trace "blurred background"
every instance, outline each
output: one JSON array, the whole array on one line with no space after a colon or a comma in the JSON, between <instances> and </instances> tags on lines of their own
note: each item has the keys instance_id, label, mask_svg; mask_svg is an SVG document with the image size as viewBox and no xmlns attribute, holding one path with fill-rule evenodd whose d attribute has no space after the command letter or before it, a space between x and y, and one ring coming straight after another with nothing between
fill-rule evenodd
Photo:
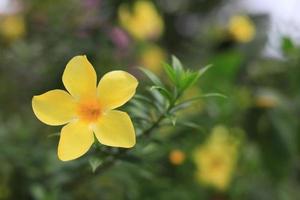
<instances>
[{"instance_id":1,"label":"blurred background","mask_svg":"<svg viewBox=\"0 0 300 200\"><path fill-rule=\"evenodd\" d=\"M190 200L194 199L221 200L300 200L300 126L299 120L300 112L300 26L299 0L279 0L275 2L271 0L147 0L142 1L112 0L0 0L0 199L7 200L26 199L45 200L102 199L106 200L133 199ZM140 160L122 161L100 175L85 179L85 173L92 173L88 155L71 162L60 162L56 154L58 139L57 134L62 127L50 127L37 120L32 111L31 104L32 96L57 88L63 89L61 77L66 64L72 57L79 54L86 54L99 75L111 70L120 69L134 73L142 82L143 78L138 72L137 67L145 67L164 78L161 62L170 62L170 55L176 55L187 68L198 69L208 64L214 65L201 79L199 83L188 91L184 99L210 92L217 92L226 95L228 99L216 98L206 98L199 101L178 116L180 120L191 123L190 127L169 127L156 130L155 135L159 138L165 138L163 144L149 144L143 152L135 151ZM141 84L138 89L142 91L145 86ZM192 127L196 123L201 129Z\"/></svg>"}]
</instances>

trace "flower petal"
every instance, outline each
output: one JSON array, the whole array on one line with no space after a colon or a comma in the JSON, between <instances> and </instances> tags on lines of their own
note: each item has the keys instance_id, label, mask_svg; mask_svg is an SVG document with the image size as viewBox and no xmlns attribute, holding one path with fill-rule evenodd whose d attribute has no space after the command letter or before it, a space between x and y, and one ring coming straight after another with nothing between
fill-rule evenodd
<instances>
[{"instance_id":1,"label":"flower petal","mask_svg":"<svg viewBox=\"0 0 300 200\"><path fill-rule=\"evenodd\" d=\"M66 91L60 90L51 90L41 95L35 96L33 97L32 102L32 107L34 112L38 119L45 123L49 125L62 125L67 123L72 120L72 119L75 115L75 102L71 95L69 95Z\"/></svg>"},{"instance_id":2,"label":"flower petal","mask_svg":"<svg viewBox=\"0 0 300 200\"><path fill-rule=\"evenodd\" d=\"M136 78L130 74L124 71L113 71L104 75L100 81L98 85L97 91L100 102L100 103L104 108L109 109L113 109L118 107L124 104L130 99L132 98L135 93L138 82Z\"/></svg>"},{"instance_id":3,"label":"flower petal","mask_svg":"<svg viewBox=\"0 0 300 200\"><path fill-rule=\"evenodd\" d=\"M59 159L63 161L67 161L75 159L81 156L87 152L93 143L94 141L94 136L92 132L89 128L87 124L79 122L73 122L68 124L62 128L58 147L58 155Z\"/></svg>"},{"instance_id":4,"label":"flower petal","mask_svg":"<svg viewBox=\"0 0 300 200\"><path fill-rule=\"evenodd\" d=\"M97 78L96 73L93 67L89 61L88 61L86 56L76 56L70 60L67 65L64 71L62 79L65 86L72 96L76 98L79 98L83 96L92 96L96 94L96 90Z\"/></svg>"},{"instance_id":5,"label":"flower petal","mask_svg":"<svg viewBox=\"0 0 300 200\"><path fill-rule=\"evenodd\" d=\"M120 147L129 148L134 146L136 142L134 128L130 118L127 113L115 110L113 110L108 112L100 118L96 125L95 123L94 131L96 136L100 143L104 144L105 145L116 147Z\"/></svg>"}]
</instances>

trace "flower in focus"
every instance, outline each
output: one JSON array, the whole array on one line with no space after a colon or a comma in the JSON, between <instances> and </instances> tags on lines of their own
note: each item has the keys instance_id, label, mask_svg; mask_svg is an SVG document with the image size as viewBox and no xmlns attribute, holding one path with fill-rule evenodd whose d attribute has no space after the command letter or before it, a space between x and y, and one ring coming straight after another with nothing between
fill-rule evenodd
<instances>
[{"instance_id":1,"label":"flower in focus","mask_svg":"<svg viewBox=\"0 0 300 200\"><path fill-rule=\"evenodd\" d=\"M183 163L185 159L185 153L178 149L175 149L171 151L169 155L169 160L171 164L175 165L179 165Z\"/></svg>"},{"instance_id":2,"label":"flower in focus","mask_svg":"<svg viewBox=\"0 0 300 200\"><path fill-rule=\"evenodd\" d=\"M252 21L249 17L245 16L234 16L230 19L228 27L229 31L229 32L235 40L242 43L246 43L251 41L254 37L256 32L254 23Z\"/></svg>"},{"instance_id":3,"label":"flower in focus","mask_svg":"<svg viewBox=\"0 0 300 200\"><path fill-rule=\"evenodd\" d=\"M165 51L158 46L156 45L149 45L151 46L147 46L142 52L138 61L140 65L151 70L152 71L157 74L160 74L162 71L162 64L165 59L166 59L166 55Z\"/></svg>"},{"instance_id":4,"label":"flower in focus","mask_svg":"<svg viewBox=\"0 0 300 200\"><path fill-rule=\"evenodd\" d=\"M232 174L235 167L237 158L238 150L238 143L237 139L230 135L228 129L223 126L216 126L213 130L211 135L205 143L196 149L194 156L195 161L197 169L196 175L198 180L202 183L213 186L220 190L224 190L228 187L231 180Z\"/></svg>"},{"instance_id":5,"label":"flower in focus","mask_svg":"<svg viewBox=\"0 0 300 200\"><path fill-rule=\"evenodd\" d=\"M97 76L93 67L85 56L76 56L70 60L65 69L62 78L63 83L68 92L57 89L49 91L41 95L33 97L32 102L33 111L39 120L49 125L62 125L66 124L61 131L58 147L58 156L62 161L66 161L78 158L87 152L93 143L95 135L99 142L108 146L129 148L134 146L136 141L134 128L130 118L126 112L119 111L114 109L120 107L134 96L138 82L135 77L124 71L111 71L104 75L96 87Z\"/></svg>"},{"instance_id":6,"label":"flower in focus","mask_svg":"<svg viewBox=\"0 0 300 200\"><path fill-rule=\"evenodd\" d=\"M9 41L13 41L20 38L24 36L26 30L24 17L20 15L9 15L7 16L2 17L4 18L0 18L0 35L5 39Z\"/></svg>"},{"instance_id":7,"label":"flower in focus","mask_svg":"<svg viewBox=\"0 0 300 200\"><path fill-rule=\"evenodd\" d=\"M121 24L131 35L137 39L142 39L140 40L148 39L157 38L162 34L164 27L163 21L161 17L158 13L155 7L150 1L146 1L142 0L143 1L137 1L134 5L132 11L132 13L128 6L129 5L121 5L118 11L119 20Z\"/></svg>"}]
</instances>

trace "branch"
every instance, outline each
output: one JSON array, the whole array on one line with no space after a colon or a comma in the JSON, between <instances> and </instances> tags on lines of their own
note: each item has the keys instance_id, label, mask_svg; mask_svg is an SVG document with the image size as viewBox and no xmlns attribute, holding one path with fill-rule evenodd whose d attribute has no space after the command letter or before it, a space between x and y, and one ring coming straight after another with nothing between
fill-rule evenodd
<instances>
[{"instance_id":1,"label":"branch","mask_svg":"<svg viewBox=\"0 0 300 200\"><path fill-rule=\"evenodd\" d=\"M92 173L78 174L75 178L68 182L63 186L63 189L74 189L83 182L91 179L98 175L100 175L107 170L114 166L120 157L121 157L131 150L132 149L120 149L118 153L108 156L96 170ZM160 123L164 118L165 114L161 114L155 122L147 129L140 135L140 137L145 136L149 136L153 130L158 127Z\"/></svg>"}]
</instances>

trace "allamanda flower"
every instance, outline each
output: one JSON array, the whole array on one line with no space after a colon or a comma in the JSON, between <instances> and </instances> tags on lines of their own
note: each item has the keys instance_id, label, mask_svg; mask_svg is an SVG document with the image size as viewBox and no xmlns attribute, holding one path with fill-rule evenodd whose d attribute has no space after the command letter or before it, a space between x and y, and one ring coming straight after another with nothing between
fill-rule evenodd
<instances>
[{"instance_id":1,"label":"allamanda flower","mask_svg":"<svg viewBox=\"0 0 300 200\"><path fill-rule=\"evenodd\" d=\"M7 15L9 16L4 16L4 17L0 19L0 36L1 36L5 39L6 39L10 42L18 39L24 36L26 31L25 21L23 16L19 15Z\"/></svg>"},{"instance_id":2,"label":"allamanda flower","mask_svg":"<svg viewBox=\"0 0 300 200\"><path fill-rule=\"evenodd\" d=\"M197 169L196 175L198 180L202 183L213 186L219 190L223 190L227 189L229 185L235 168L238 155L238 151L239 143L238 139L230 135L229 131L226 127L218 125L214 128L211 135L205 143L196 149L194 156L194 158Z\"/></svg>"},{"instance_id":3,"label":"allamanda flower","mask_svg":"<svg viewBox=\"0 0 300 200\"><path fill-rule=\"evenodd\" d=\"M134 96L138 82L136 78L128 73L123 71L111 71L104 75L96 87L97 81L96 73L91 63L87 60L86 56L76 56L70 60L65 69L62 78L63 83L68 92L63 90L55 89L38 96L33 96L32 103L33 110L38 119L49 125L62 125L66 124L61 131L58 147L58 156L60 160L66 161L78 158L87 152L93 143L95 135L99 142L108 146L129 148L134 146L136 141L134 128L130 118L126 112L119 111L114 109L120 107Z\"/></svg>"},{"instance_id":4,"label":"allamanda flower","mask_svg":"<svg viewBox=\"0 0 300 200\"><path fill-rule=\"evenodd\" d=\"M131 35L137 39L142 39L140 40L158 38L162 33L164 28L164 24L162 19L152 2L143 0L142 1L138 1L134 3L133 10L129 9L128 5L124 4L121 5L118 11L119 20L121 24Z\"/></svg>"},{"instance_id":5,"label":"allamanda flower","mask_svg":"<svg viewBox=\"0 0 300 200\"><path fill-rule=\"evenodd\" d=\"M169 155L169 160L171 164L176 165L180 165L185 161L185 157L186 157L184 152L178 149L175 149L171 151Z\"/></svg>"},{"instance_id":6,"label":"allamanda flower","mask_svg":"<svg viewBox=\"0 0 300 200\"><path fill-rule=\"evenodd\" d=\"M237 42L245 43L249 42L254 39L256 33L256 29L254 24L251 19L247 16L234 16L230 19L228 27L229 31L229 32Z\"/></svg>"},{"instance_id":7,"label":"allamanda flower","mask_svg":"<svg viewBox=\"0 0 300 200\"><path fill-rule=\"evenodd\" d=\"M153 44L152 45L148 45L142 52L139 58L139 63L140 65L149 69L152 71L157 74L161 74L163 70L162 64L165 59L166 59L166 55L165 51L158 46L157 46Z\"/></svg>"}]
</instances>

